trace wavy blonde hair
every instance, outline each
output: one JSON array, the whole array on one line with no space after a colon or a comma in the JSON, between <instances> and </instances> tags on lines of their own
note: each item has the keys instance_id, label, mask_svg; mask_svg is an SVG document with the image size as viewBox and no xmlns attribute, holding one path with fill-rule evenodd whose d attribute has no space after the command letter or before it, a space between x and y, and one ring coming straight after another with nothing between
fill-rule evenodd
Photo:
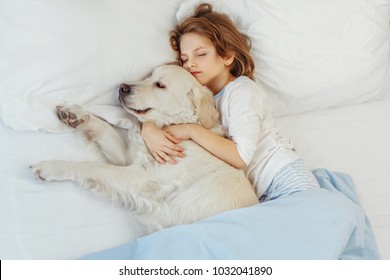
<instances>
[{"instance_id":1,"label":"wavy blonde hair","mask_svg":"<svg viewBox=\"0 0 390 280\"><path fill-rule=\"evenodd\" d=\"M240 32L232 21L227 15L213 11L211 4L203 3L196 8L194 14L185 20L174 29L170 34L170 44L173 49L178 52L178 59L181 64L180 55L180 41L183 35L187 33L192 32L205 36L210 39L213 43L219 56L226 58L234 54L234 58L233 62L230 66L230 71L235 78L243 75L253 79L255 65L250 53L251 42L248 36Z\"/></svg>"}]
</instances>

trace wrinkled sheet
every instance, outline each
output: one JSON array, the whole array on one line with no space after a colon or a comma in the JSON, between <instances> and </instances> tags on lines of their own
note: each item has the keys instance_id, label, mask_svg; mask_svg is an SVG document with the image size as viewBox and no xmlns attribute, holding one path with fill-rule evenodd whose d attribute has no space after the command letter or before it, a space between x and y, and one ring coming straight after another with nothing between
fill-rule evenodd
<instances>
[{"instance_id":1,"label":"wrinkled sheet","mask_svg":"<svg viewBox=\"0 0 390 280\"><path fill-rule=\"evenodd\" d=\"M345 174L330 172L324 169L319 169L314 172L322 188L315 190L309 190L296 193L288 197L266 202L252 207L230 211L211 217L194 224L178 226L163 230L111 249L88 255L83 259L381 259L370 223L358 199L351 177Z\"/></svg>"}]
</instances>

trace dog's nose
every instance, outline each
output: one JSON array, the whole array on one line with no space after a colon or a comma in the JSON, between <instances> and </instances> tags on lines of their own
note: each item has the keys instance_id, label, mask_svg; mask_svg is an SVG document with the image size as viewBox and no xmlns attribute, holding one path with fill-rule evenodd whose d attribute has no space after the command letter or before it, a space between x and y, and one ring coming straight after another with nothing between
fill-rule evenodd
<instances>
[{"instance_id":1,"label":"dog's nose","mask_svg":"<svg viewBox=\"0 0 390 280\"><path fill-rule=\"evenodd\" d=\"M128 94L131 90L131 86L123 83L121 85L120 83L119 92L121 94Z\"/></svg>"}]
</instances>

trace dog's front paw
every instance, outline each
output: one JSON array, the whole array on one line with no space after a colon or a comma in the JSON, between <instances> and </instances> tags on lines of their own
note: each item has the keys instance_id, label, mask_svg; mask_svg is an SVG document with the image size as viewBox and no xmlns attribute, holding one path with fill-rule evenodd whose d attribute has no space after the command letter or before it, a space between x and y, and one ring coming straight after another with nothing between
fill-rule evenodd
<instances>
[{"instance_id":1,"label":"dog's front paw","mask_svg":"<svg viewBox=\"0 0 390 280\"><path fill-rule=\"evenodd\" d=\"M80 125L86 122L90 117L91 116L80 107L75 105L70 107L64 106L58 105L60 106L56 106L56 110L57 116L62 122L71 127L76 128Z\"/></svg>"},{"instance_id":2,"label":"dog's front paw","mask_svg":"<svg viewBox=\"0 0 390 280\"><path fill-rule=\"evenodd\" d=\"M37 179L45 181L54 181L65 180L64 176L66 171L65 167L63 165L64 162L60 161L42 161L35 165L29 167Z\"/></svg>"}]
</instances>

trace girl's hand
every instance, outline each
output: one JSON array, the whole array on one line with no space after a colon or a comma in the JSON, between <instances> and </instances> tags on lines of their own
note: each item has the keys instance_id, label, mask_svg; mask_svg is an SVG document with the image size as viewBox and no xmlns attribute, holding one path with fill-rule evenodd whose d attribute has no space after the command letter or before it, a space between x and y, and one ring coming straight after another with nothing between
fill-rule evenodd
<instances>
[{"instance_id":1,"label":"girl's hand","mask_svg":"<svg viewBox=\"0 0 390 280\"><path fill-rule=\"evenodd\" d=\"M191 136L195 129L196 124L176 124L178 125L173 125L165 127L162 129L166 132L177 139L182 140L190 140L191 138Z\"/></svg>"},{"instance_id":2,"label":"girl's hand","mask_svg":"<svg viewBox=\"0 0 390 280\"><path fill-rule=\"evenodd\" d=\"M246 167L246 163L242 159L238 151L235 143L231 140L218 135L212 131L206 129L199 125L195 124L182 124L178 125L172 125L164 128L163 130L172 136L178 139L183 140L188 140L190 139L198 144L215 156L229 164L234 167L238 169L242 169Z\"/></svg>"},{"instance_id":3,"label":"girl's hand","mask_svg":"<svg viewBox=\"0 0 390 280\"><path fill-rule=\"evenodd\" d=\"M169 133L158 128L151 122L146 122L142 124L141 134L149 150L153 156L158 162L163 164L167 162L174 164L176 163L173 157L184 157L183 148L177 145L181 140L169 134Z\"/></svg>"}]
</instances>

